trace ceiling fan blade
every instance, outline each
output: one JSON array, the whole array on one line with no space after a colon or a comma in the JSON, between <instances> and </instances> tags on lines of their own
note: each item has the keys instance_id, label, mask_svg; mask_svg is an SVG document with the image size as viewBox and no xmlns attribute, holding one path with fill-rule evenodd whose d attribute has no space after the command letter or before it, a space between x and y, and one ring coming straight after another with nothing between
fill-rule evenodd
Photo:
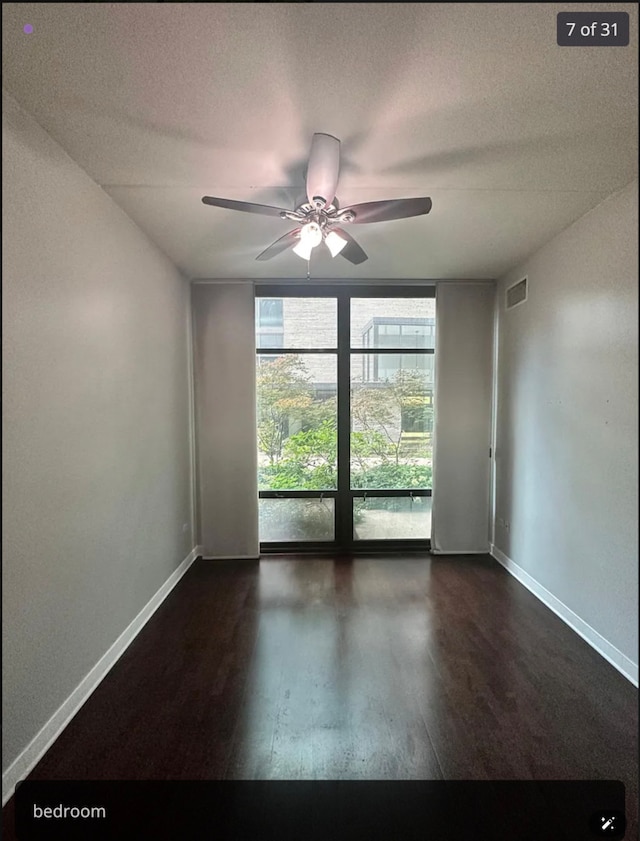
<instances>
[{"instance_id":1,"label":"ceiling fan blade","mask_svg":"<svg viewBox=\"0 0 640 841\"><path fill-rule=\"evenodd\" d=\"M294 246L300 235L300 228L296 228L283 236L270 245L270 246L258 255L255 259L261 261L265 261L270 259L286 250L288 248Z\"/></svg>"},{"instance_id":2,"label":"ceiling fan blade","mask_svg":"<svg viewBox=\"0 0 640 841\"><path fill-rule=\"evenodd\" d=\"M357 204L342 209L341 213L352 210L355 216L351 224L359 224L386 221L411 217L426 214L431 210L432 202L428 197L403 199L387 200Z\"/></svg>"},{"instance_id":3,"label":"ceiling fan blade","mask_svg":"<svg viewBox=\"0 0 640 841\"><path fill-rule=\"evenodd\" d=\"M216 197L204 196L201 201L205 204L222 208L246 212L279 217L282 212L287 212L283 209L265 205Z\"/></svg>"},{"instance_id":4,"label":"ceiling fan blade","mask_svg":"<svg viewBox=\"0 0 640 841\"><path fill-rule=\"evenodd\" d=\"M340 160L340 140L330 135L322 133L314 133L309 158L306 179L306 189L308 200L311 204L315 204L314 199L319 198L324 200L326 206L330 205L334 199L338 181Z\"/></svg>"},{"instance_id":5,"label":"ceiling fan blade","mask_svg":"<svg viewBox=\"0 0 640 841\"><path fill-rule=\"evenodd\" d=\"M354 238L343 229L339 228L332 228L338 235L347 241L347 245L338 254L352 263L357 265L367 260L368 256Z\"/></svg>"}]
</instances>

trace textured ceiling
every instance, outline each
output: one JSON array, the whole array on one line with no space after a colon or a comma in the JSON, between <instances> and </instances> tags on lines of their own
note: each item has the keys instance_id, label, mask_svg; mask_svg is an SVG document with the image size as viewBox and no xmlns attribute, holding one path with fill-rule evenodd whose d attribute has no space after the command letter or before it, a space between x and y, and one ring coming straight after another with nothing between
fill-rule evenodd
<instances>
[{"instance_id":1,"label":"textured ceiling","mask_svg":"<svg viewBox=\"0 0 640 841\"><path fill-rule=\"evenodd\" d=\"M338 194L341 205L394 197L431 196L434 206L429 216L349 228L370 256L360 267L314 251L310 276L326 278L497 278L601 200L637 177L638 48L636 4L616 4L631 16L631 46L624 48L563 48L556 45L556 16L559 11L611 10L610 4L158 3L3 3L3 85L190 278L305 277L306 263L290 252L263 263L253 258L293 225L281 220L206 207L199 199L206 194L292 207L303 186L303 171L313 132L328 132L342 139L342 163Z\"/></svg>"}]
</instances>

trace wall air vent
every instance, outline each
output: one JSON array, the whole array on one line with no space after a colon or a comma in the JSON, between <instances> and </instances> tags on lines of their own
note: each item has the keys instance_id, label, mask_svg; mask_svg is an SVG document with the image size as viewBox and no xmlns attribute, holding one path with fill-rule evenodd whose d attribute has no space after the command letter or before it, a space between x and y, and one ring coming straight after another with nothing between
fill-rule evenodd
<instances>
[{"instance_id":1,"label":"wall air vent","mask_svg":"<svg viewBox=\"0 0 640 841\"><path fill-rule=\"evenodd\" d=\"M527 276L521 280L510 286L506 291L506 309L510 309L526 301L527 299Z\"/></svg>"}]
</instances>

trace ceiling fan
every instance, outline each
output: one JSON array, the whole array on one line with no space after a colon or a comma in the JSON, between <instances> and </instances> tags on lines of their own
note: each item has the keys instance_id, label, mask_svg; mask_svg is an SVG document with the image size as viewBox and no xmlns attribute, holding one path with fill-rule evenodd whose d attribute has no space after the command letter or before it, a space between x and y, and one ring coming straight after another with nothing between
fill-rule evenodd
<instances>
[{"instance_id":1,"label":"ceiling fan","mask_svg":"<svg viewBox=\"0 0 640 841\"><path fill-rule=\"evenodd\" d=\"M204 196L201 201L208 205L229 209L278 217L298 223L298 227L283 235L257 256L255 260L266 261L292 247L294 252L304 259L309 260L313 249L324 242L333 257L340 254L354 264L359 264L368 259L366 253L342 226L346 224L360 224L386 221L411 217L426 214L431 210L432 202L429 197L375 201L357 204L341 209L335 194L338 182L340 159L340 141L331 135L323 133L314 133L312 141L306 176L306 192L308 201L291 210L265 205L228 199Z\"/></svg>"}]
</instances>

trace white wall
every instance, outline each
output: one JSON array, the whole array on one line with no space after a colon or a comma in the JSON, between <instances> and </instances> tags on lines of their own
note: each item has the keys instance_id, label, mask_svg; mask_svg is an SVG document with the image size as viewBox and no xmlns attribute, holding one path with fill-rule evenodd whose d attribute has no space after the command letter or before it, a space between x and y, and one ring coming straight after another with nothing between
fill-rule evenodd
<instances>
[{"instance_id":1,"label":"white wall","mask_svg":"<svg viewBox=\"0 0 640 841\"><path fill-rule=\"evenodd\" d=\"M9 766L192 549L188 349L189 286L173 266L114 203L8 95L3 95L3 768Z\"/></svg>"},{"instance_id":2,"label":"white wall","mask_svg":"<svg viewBox=\"0 0 640 841\"><path fill-rule=\"evenodd\" d=\"M255 558L259 557L255 373L256 365L254 319L254 283L201 283L192 285L195 399L196 412L199 543L205 558Z\"/></svg>"},{"instance_id":3,"label":"white wall","mask_svg":"<svg viewBox=\"0 0 640 841\"><path fill-rule=\"evenodd\" d=\"M431 544L433 553L486 553L489 549L492 388L492 379L495 283L445 281L437 284L436 301L435 403L432 520Z\"/></svg>"},{"instance_id":4,"label":"white wall","mask_svg":"<svg viewBox=\"0 0 640 841\"><path fill-rule=\"evenodd\" d=\"M579 618L573 622L585 632L585 623L612 647L607 653L616 661L615 649L638 667L638 224L637 180L590 211L499 282L498 400L496 450L496 546ZM529 285L529 301L505 312L504 289L527 274ZM511 525L509 531L499 523L503 519Z\"/></svg>"}]
</instances>

